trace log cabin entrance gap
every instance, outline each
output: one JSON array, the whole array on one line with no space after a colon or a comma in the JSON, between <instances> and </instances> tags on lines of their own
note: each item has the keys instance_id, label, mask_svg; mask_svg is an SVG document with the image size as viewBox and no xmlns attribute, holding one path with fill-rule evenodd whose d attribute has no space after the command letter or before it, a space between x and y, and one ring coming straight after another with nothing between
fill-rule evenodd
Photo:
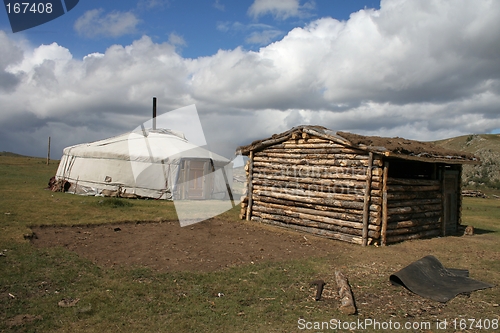
<instances>
[{"instance_id":1,"label":"log cabin entrance gap","mask_svg":"<svg viewBox=\"0 0 500 333\"><path fill-rule=\"evenodd\" d=\"M299 126L282 133L238 148L237 153L250 157L245 168L247 176L246 195L243 199L240 218L297 230L335 239L363 245L377 244L384 245L411 239L451 235L457 232L460 224L461 200L461 191L460 177L463 164L479 164L479 160L472 154L444 149L430 143L400 138L387 138L332 131L320 126Z\"/></svg>"}]
</instances>

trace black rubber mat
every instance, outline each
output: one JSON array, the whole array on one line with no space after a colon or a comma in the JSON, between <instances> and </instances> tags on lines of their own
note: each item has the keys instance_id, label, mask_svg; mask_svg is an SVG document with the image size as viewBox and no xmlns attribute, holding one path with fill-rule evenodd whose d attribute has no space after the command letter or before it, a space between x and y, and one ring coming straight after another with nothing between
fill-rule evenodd
<instances>
[{"instance_id":1,"label":"black rubber mat","mask_svg":"<svg viewBox=\"0 0 500 333\"><path fill-rule=\"evenodd\" d=\"M405 287L414 293L426 298L445 303L459 294L472 292L472 291L494 287L493 285L472 279L468 277L468 270L458 269L448 269L444 267L438 259L433 256L429 255L411 264L390 276L390 280L393 285L400 285Z\"/></svg>"}]
</instances>

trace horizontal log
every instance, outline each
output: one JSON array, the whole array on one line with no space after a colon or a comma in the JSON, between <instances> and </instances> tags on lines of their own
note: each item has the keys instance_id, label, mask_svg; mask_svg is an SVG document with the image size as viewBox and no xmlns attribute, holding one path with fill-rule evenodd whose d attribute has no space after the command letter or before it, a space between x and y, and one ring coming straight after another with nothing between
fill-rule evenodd
<instances>
[{"instance_id":1,"label":"horizontal log","mask_svg":"<svg viewBox=\"0 0 500 333\"><path fill-rule=\"evenodd\" d=\"M299 165L281 164L262 162L255 162L254 166L255 168L254 173L274 174L278 174L290 176L313 177L318 178L335 179L339 178L363 180L366 179L366 167L355 167L349 168L329 166L317 166Z\"/></svg>"},{"instance_id":2,"label":"horizontal log","mask_svg":"<svg viewBox=\"0 0 500 333\"><path fill-rule=\"evenodd\" d=\"M386 184L390 185L394 184L401 185L430 185L428 186L436 185L440 185L440 181L438 180L418 179L409 179L395 178L389 177Z\"/></svg>"},{"instance_id":3,"label":"horizontal log","mask_svg":"<svg viewBox=\"0 0 500 333\"><path fill-rule=\"evenodd\" d=\"M441 211L442 208L440 204L433 204L429 205L419 205L402 207L398 207L388 208L388 215L390 216L394 214L400 214L417 213L430 212Z\"/></svg>"},{"instance_id":4,"label":"horizontal log","mask_svg":"<svg viewBox=\"0 0 500 333\"><path fill-rule=\"evenodd\" d=\"M436 217L440 217L442 214L441 210L437 210L435 211L427 211L416 213L411 213L395 214L388 216L388 223L415 219L424 218Z\"/></svg>"},{"instance_id":5,"label":"horizontal log","mask_svg":"<svg viewBox=\"0 0 500 333\"><path fill-rule=\"evenodd\" d=\"M298 143L288 142L281 144L274 145L272 146L273 148L294 149L321 149L338 148L343 147L343 146L336 144L323 142L325 143L306 143L303 141Z\"/></svg>"},{"instance_id":6,"label":"horizontal log","mask_svg":"<svg viewBox=\"0 0 500 333\"><path fill-rule=\"evenodd\" d=\"M348 188L364 189L366 186L366 181L361 181L350 179L332 179L301 176L292 176L282 175L278 173L261 173L259 169L259 173L253 173L254 179L258 179L275 180L291 182L297 182L301 183L322 185L329 186L335 186L339 187ZM372 186L375 190L380 189L380 182L372 182Z\"/></svg>"},{"instance_id":7,"label":"horizontal log","mask_svg":"<svg viewBox=\"0 0 500 333\"><path fill-rule=\"evenodd\" d=\"M437 191L432 191L428 192L388 192L387 195L387 199L390 201L394 200L398 200L429 199L438 198L442 196L441 192Z\"/></svg>"},{"instance_id":8,"label":"horizontal log","mask_svg":"<svg viewBox=\"0 0 500 333\"><path fill-rule=\"evenodd\" d=\"M361 237L353 235L345 234L333 231L297 225L289 224L278 221L270 220L257 217L252 217L251 221L254 221L282 227L289 229L293 229L304 232L332 239L344 241L356 244L361 244L362 242Z\"/></svg>"},{"instance_id":9,"label":"horizontal log","mask_svg":"<svg viewBox=\"0 0 500 333\"><path fill-rule=\"evenodd\" d=\"M301 165L297 163L286 163L286 161L282 161L280 163L265 161L255 161L253 165L256 170L264 169L271 170L279 170L287 175L291 175L313 174L323 178L330 178L330 175L341 175L346 177L356 175L362 175L366 178L366 166L352 166L346 167L342 166L320 165ZM372 171L372 176L377 177L375 181L381 181L382 169L375 166Z\"/></svg>"},{"instance_id":10,"label":"horizontal log","mask_svg":"<svg viewBox=\"0 0 500 333\"><path fill-rule=\"evenodd\" d=\"M271 220L280 222L285 223L289 225L295 225L299 226L331 231L358 236L362 234L362 230L325 223L311 220L307 220L303 219L280 215L275 215L266 213L259 211L254 211L253 216L259 217L263 219ZM368 235L372 238L378 238L381 232L369 230Z\"/></svg>"},{"instance_id":11,"label":"horizontal log","mask_svg":"<svg viewBox=\"0 0 500 333\"><path fill-rule=\"evenodd\" d=\"M295 158L281 158L263 157L255 156L253 160L259 162L278 163L282 163L296 165L304 165L337 166L347 167L354 166L368 166L368 160L341 159L317 159ZM380 167L382 165L381 160L374 160L372 165Z\"/></svg>"},{"instance_id":12,"label":"horizontal log","mask_svg":"<svg viewBox=\"0 0 500 333\"><path fill-rule=\"evenodd\" d=\"M333 207L345 208L363 210L363 202L357 202L341 200L338 200L331 198L316 197L304 196L293 194L274 192L267 189L261 189L263 190L256 189L253 193L254 195L258 195L270 197L280 199L284 199L294 201ZM370 204L370 211L381 212L381 206L376 204Z\"/></svg>"},{"instance_id":13,"label":"horizontal log","mask_svg":"<svg viewBox=\"0 0 500 333\"><path fill-rule=\"evenodd\" d=\"M332 154L339 153L358 154L362 154L369 155L364 151L350 148L346 148L340 145L338 146L330 146L327 148L286 148L283 146L273 146L266 148L265 152L273 153L294 154Z\"/></svg>"},{"instance_id":14,"label":"horizontal log","mask_svg":"<svg viewBox=\"0 0 500 333\"><path fill-rule=\"evenodd\" d=\"M253 210L275 215L282 215L287 217L313 221L345 227L357 229L363 229L363 223L348 220L340 216L332 217L330 212L314 211L303 208L291 207L284 207L277 205L260 202L254 202ZM380 221L379 225L369 224L369 230L380 231Z\"/></svg>"},{"instance_id":15,"label":"horizontal log","mask_svg":"<svg viewBox=\"0 0 500 333\"><path fill-rule=\"evenodd\" d=\"M396 192L401 191L399 192L410 191L440 191L440 185L415 185L411 186L407 185L392 185L388 186L388 192Z\"/></svg>"},{"instance_id":16,"label":"horizontal log","mask_svg":"<svg viewBox=\"0 0 500 333\"><path fill-rule=\"evenodd\" d=\"M318 138L313 137L305 138L301 137L293 138L293 137L288 140L283 142L283 144L288 144L292 145L301 144L313 144L319 143L330 144L331 141L329 140Z\"/></svg>"},{"instance_id":17,"label":"horizontal log","mask_svg":"<svg viewBox=\"0 0 500 333\"><path fill-rule=\"evenodd\" d=\"M441 232L440 231L439 229L435 229L437 230L433 230L423 231L419 233L412 234L400 235L391 236L391 237L387 236L387 243L394 243L403 241L408 240L419 239L424 238L428 238L432 237L439 236Z\"/></svg>"},{"instance_id":18,"label":"horizontal log","mask_svg":"<svg viewBox=\"0 0 500 333\"><path fill-rule=\"evenodd\" d=\"M389 201L388 203L388 207L391 208L399 207L412 206L418 206L432 204L437 204L441 205L442 201L441 198L436 198L432 199L424 199L404 200L397 200Z\"/></svg>"},{"instance_id":19,"label":"horizontal log","mask_svg":"<svg viewBox=\"0 0 500 333\"><path fill-rule=\"evenodd\" d=\"M258 190L259 191L273 192L280 193L288 195L294 195L298 196L314 198L314 197L323 198L331 200L336 200L350 202L364 202L364 195L341 194L337 193L327 193L296 188L292 188L290 189L282 187L276 187L257 185L253 186L254 191ZM373 197L370 201L374 204L381 204L381 197Z\"/></svg>"},{"instance_id":20,"label":"horizontal log","mask_svg":"<svg viewBox=\"0 0 500 333\"><path fill-rule=\"evenodd\" d=\"M440 217L435 217L433 218L426 218L416 219L401 221L393 223L388 223L387 230L405 229L423 226L426 225L433 225L437 228L441 228L441 221Z\"/></svg>"},{"instance_id":21,"label":"horizontal log","mask_svg":"<svg viewBox=\"0 0 500 333\"><path fill-rule=\"evenodd\" d=\"M434 224L425 224L420 226L405 228L391 229L387 229L387 235L388 237L392 236L401 235L414 234L419 233L423 231L434 230L441 230L441 226Z\"/></svg>"},{"instance_id":22,"label":"horizontal log","mask_svg":"<svg viewBox=\"0 0 500 333\"><path fill-rule=\"evenodd\" d=\"M346 153L284 153L280 153L266 150L255 154L255 157L261 157L287 159L313 159L320 160L324 159L333 160L368 160L368 155L361 155L353 153L350 154Z\"/></svg>"},{"instance_id":23,"label":"horizontal log","mask_svg":"<svg viewBox=\"0 0 500 333\"><path fill-rule=\"evenodd\" d=\"M359 209L355 209L342 207L328 206L319 204L309 203L298 201L294 201L285 199L281 199L265 196L257 195L253 194L253 200L267 203L271 203L276 204L281 206L292 207L299 207L307 208L311 210L320 211L330 212L338 214L345 214L345 219L355 221L360 221L362 216L363 211ZM373 221L374 224L378 224L374 221L380 220L379 213L375 211L370 211L370 221Z\"/></svg>"},{"instance_id":24,"label":"horizontal log","mask_svg":"<svg viewBox=\"0 0 500 333\"><path fill-rule=\"evenodd\" d=\"M335 184L335 182L324 183L320 182L310 183L294 181L277 180L264 178L255 178L252 182L254 186L257 185L275 188L298 189L317 192L326 193L332 193L350 195L364 195L366 189L352 186L342 186L339 184ZM372 197L380 197L382 193L381 194L381 190L371 190L370 192Z\"/></svg>"}]
</instances>

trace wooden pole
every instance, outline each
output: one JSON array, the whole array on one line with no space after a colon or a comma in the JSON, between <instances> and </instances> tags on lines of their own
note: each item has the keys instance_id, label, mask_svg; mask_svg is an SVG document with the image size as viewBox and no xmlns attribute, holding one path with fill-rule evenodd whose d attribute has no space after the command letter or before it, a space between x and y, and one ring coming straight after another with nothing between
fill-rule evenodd
<instances>
[{"instance_id":1,"label":"wooden pole","mask_svg":"<svg viewBox=\"0 0 500 333\"><path fill-rule=\"evenodd\" d=\"M51 142L51 138L49 135L48 140L48 148L47 159L46 164L49 165L50 159L50 148Z\"/></svg>"},{"instance_id":2,"label":"wooden pole","mask_svg":"<svg viewBox=\"0 0 500 333\"><path fill-rule=\"evenodd\" d=\"M249 168L248 173L249 171L248 180L248 192L247 194L248 198L248 202L246 214L246 220L250 222L252 210L253 197L252 199L253 191L253 162L254 152L250 150L249 159Z\"/></svg>"},{"instance_id":3,"label":"wooden pole","mask_svg":"<svg viewBox=\"0 0 500 333\"><path fill-rule=\"evenodd\" d=\"M369 210L370 200L371 185L373 158L373 153L370 151L367 169L366 183L365 190L363 210L363 224L362 241L363 239L362 245L365 246L367 245L368 237Z\"/></svg>"},{"instance_id":4,"label":"wooden pole","mask_svg":"<svg viewBox=\"0 0 500 333\"><path fill-rule=\"evenodd\" d=\"M387 182L388 174L389 162L386 161L384 164L383 176L382 185L382 215L381 246L385 246L387 242L387 233L388 213L387 186Z\"/></svg>"}]
</instances>

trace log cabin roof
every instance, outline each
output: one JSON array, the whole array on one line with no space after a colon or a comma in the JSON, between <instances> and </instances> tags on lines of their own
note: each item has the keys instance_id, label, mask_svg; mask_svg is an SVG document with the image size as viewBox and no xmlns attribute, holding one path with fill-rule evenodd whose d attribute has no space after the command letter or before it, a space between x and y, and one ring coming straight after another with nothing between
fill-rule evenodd
<instances>
[{"instance_id":1,"label":"log cabin roof","mask_svg":"<svg viewBox=\"0 0 500 333\"><path fill-rule=\"evenodd\" d=\"M269 138L255 141L248 145L239 147L236 152L243 155L249 155L251 151L259 151L264 149L269 146L289 140L295 132L299 134L306 133L309 135L329 140L333 143L355 148L392 158L420 161L424 162L454 164L480 164L479 159L472 154L464 152L446 149L429 142L424 142L396 137L365 136L341 131L336 132L321 126L302 125L293 128L285 132L273 135Z\"/></svg>"}]
</instances>

